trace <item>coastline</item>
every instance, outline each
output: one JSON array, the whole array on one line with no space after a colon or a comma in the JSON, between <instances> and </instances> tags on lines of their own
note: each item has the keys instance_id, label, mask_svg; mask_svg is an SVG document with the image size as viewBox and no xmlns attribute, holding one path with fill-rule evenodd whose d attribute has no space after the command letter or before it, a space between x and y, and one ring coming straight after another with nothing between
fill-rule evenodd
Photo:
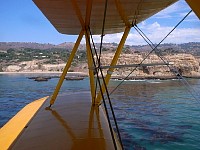
<instances>
[{"instance_id":1,"label":"coastline","mask_svg":"<svg viewBox=\"0 0 200 150\"><path fill-rule=\"evenodd\" d=\"M48 71L44 72L0 72L0 74L62 74L62 72L51 72ZM83 72L69 72L66 74L71 74L84 75L89 75L87 73Z\"/></svg>"},{"instance_id":2,"label":"coastline","mask_svg":"<svg viewBox=\"0 0 200 150\"><path fill-rule=\"evenodd\" d=\"M0 75L5 74L12 75L19 74L32 75L30 76L40 75L38 76L42 75L46 75L50 77L55 75L59 77L62 73L63 72L57 72L43 71L39 71L37 72L0 72ZM157 79L161 80L164 80L177 79L177 77L173 75L171 76L131 76L126 78L126 80L159 80ZM72 76L79 77L79 76L83 77L87 77L89 76L88 73L84 72L68 72L67 75ZM200 76L194 75L195 76L189 75L187 76L185 75L182 76L185 78L200 79ZM126 77L124 76L112 76L111 79L123 80Z\"/></svg>"}]
</instances>

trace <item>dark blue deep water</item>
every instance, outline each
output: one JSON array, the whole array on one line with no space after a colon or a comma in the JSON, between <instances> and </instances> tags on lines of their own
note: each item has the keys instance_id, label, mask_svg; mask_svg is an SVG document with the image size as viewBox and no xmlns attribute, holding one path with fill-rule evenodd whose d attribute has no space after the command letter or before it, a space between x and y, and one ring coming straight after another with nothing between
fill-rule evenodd
<instances>
[{"instance_id":1,"label":"dark blue deep water","mask_svg":"<svg viewBox=\"0 0 200 150\"><path fill-rule=\"evenodd\" d=\"M125 81L111 96L113 105L121 134L122 139L125 149L130 150L176 150L200 150L200 95L199 97L200 89L200 79L189 79L188 82L190 86L185 87L180 81L176 80L158 81L160 80L136 81ZM0 75L0 128L22 108L27 104L35 100L48 95L51 95L58 81L58 78L53 78L46 82L36 82L26 77L35 76L33 75L18 75ZM89 79L85 79L81 81L65 81L62 86L61 93L71 91L89 90ZM112 91L113 89L120 81L110 81L109 90Z\"/></svg>"}]
</instances>

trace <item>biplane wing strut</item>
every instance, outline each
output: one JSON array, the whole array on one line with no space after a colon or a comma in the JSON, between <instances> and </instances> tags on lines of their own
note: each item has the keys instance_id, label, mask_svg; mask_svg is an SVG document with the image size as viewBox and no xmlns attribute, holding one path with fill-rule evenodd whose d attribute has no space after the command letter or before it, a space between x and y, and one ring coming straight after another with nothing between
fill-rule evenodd
<instances>
[{"instance_id":1,"label":"biplane wing strut","mask_svg":"<svg viewBox=\"0 0 200 150\"><path fill-rule=\"evenodd\" d=\"M68 61L65 67L51 99L50 105L52 105L55 101L63 81L68 71L74 56L77 50L81 40L84 34L90 35L88 28L90 27L92 34L97 35L101 34L103 16L104 6L105 1L89 0L84 1L68 0L54 1L46 0L33 0L34 2L44 14L47 18L60 33L66 34L77 35L79 32L79 35ZM121 2L117 0L108 0L108 6L106 17L104 34L116 33L124 31L124 33L114 56L110 66L115 66L120 55L123 46L129 33L132 23L137 24L146 19L165 8L177 1L177 0L151 1L128 0ZM97 96L95 93L95 83L93 71L89 69L90 82L92 101L93 104L100 104L102 97L100 91ZM185 0L199 18L200 18L200 11L199 9L200 1L190 0ZM88 68L94 67L92 63L91 49L90 44L90 38L86 38L86 44L88 64ZM105 78L106 85L108 84L112 73L115 67L110 67L107 74ZM105 92L105 88L103 84L102 87L103 93Z\"/></svg>"},{"instance_id":2,"label":"biplane wing strut","mask_svg":"<svg viewBox=\"0 0 200 150\"><path fill-rule=\"evenodd\" d=\"M200 20L200 11L199 7L200 5L200 1L198 0L186 0L186 1L196 15Z\"/></svg>"}]
</instances>

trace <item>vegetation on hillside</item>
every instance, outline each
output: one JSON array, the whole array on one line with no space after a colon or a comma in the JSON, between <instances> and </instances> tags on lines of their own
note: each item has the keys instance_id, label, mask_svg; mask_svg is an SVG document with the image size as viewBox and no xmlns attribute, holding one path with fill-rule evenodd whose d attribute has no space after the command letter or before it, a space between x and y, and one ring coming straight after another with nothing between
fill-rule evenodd
<instances>
[{"instance_id":1,"label":"vegetation on hillside","mask_svg":"<svg viewBox=\"0 0 200 150\"><path fill-rule=\"evenodd\" d=\"M45 44L31 43L13 43L0 42L0 60L1 66L7 66L11 64L19 64L20 62L36 60L43 64L58 64L65 63L68 59L72 48L70 47L73 47L73 43L66 43L58 45ZM198 42L192 42L194 43L176 44L162 44L159 46L159 50L155 51L160 55L165 55L181 53L188 53L196 56L200 56L200 43ZM141 45L135 46L125 45L123 49L123 53L129 54L132 53L143 54L148 52L152 50L151 49L148 45ZM85 45L81 43L80 47L81 47L77 52L73 62L72 65L75 66L82 63L82 62L86 62L86 54ZM107 44L103 44L103 48L102 49L103 53L112 53L116 51L117 47L117 43L105 43ZM97 47L100 45L96 43ZM43 49L46 48L48 49Z\"/></svg>"},{"instance_id":2,"label":"vegetation on hillside","mask_svg":"<svg viewBox=\"0 0 200 150\"><path fill-rule=\"evenodd\" d=\"M39 60L43 60L43 63L46 64L57 64L66 62L70 55L70 51L65 49L58 49L56 48L52 49L48 49L44 50L38 49L26 48L21 50L17 50L17 51L11 48L4 52L0 52L0 63L17 63L25 61ZM74 59L74 62L80 62L85 61L86 56L86 52L84 51L78 51ZM73 63L73 65L76 65L76 63Z\"/></svg>"}]
</instances>

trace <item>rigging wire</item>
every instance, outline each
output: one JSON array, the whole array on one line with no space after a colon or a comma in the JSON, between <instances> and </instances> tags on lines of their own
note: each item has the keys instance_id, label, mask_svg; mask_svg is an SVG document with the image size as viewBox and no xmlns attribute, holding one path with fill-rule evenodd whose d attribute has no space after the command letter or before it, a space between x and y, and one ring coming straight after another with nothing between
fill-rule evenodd
<instances>
[{"instance_id":1,"label":"rigging wire","mask_svg":"<svg viewBox=\"0 0 200 150\"><path fill-rule=\"evenodd\" d=\"M98 64L98 68L100 68L101 62L100 64L102 49L103 39L105 27L105 23L107 11L108 0L106 0L105 3L104 9L104 13L102 27L101 37L100 44L99 58L98 60L98 55L96 54ZM93 45L94 49L95 47L95 46L92 36L90 28L89 29ZM97 88L97 81L96 79L95 88L95 94L96 96ZM99 73L99 69L96 69L95 72L97 75Z\"/></svg>"},{"instance_id":2,"label":"rigging wire","mask_svg":"<svg viewBox=\"0 0 200 150\"><path fill-rule=\"evenodd\" d=\"M98 62L98 66L96 66L93 53L92 52L91 46L90 43L89 43L91 51L93 63L95 68L95 72L97 77L95 88L95 94L96 96L97 88L97 82L98 82L101 93L102 98L104 97L99 77L99 71L100 71L103 82L103 84L105 88L108 100L112 114L116 128L118 135L119 139L122 149L125 149L123 148L123 144L121 138L121 137L118 126L114 111L114 109L113 109L109 94L105 81L103 73L101 68L100 67L101 65L100 60L101 62L101 57L102 49L103 39L105 27L105 23L107 10L108 0L105 0L104 14L103 19L102 29L101 38L100 48L99 57L98 56L97 51L95 47L94 41L92 37L92 36L91 32L89 27L89 30L91 37L95 53L97 62ZM104 100L103 101L105 109L107 109L106 103L104 98ZM107 113L107 118L109 121L110 123L110 120L108 119L110 119L108 114ZM87 34L87 35L89 39L88 32ZM116 142L115 144L114 143L116 149ZM111 128L110 130L112 130Z\"/></svg>"},{"instance_id":3,"label":"rigging wire","mask_svg":"<svg viewBox=\"0 0 200 150\"><path fill-rule=\"evenodd\" d=\"M151 50L146 56L139 64L138 66L136 66L123 80L110 92L110 96L125 80L138 68L139 65L140 65L145 61L152 52L154 52L157 47L171 34L180 24L181 23L185 20L185 18L193 11L191 10L186 14L186 16L182 18L184 19L181 19L178 23L165 37ZM136 25L132 23L132 26L134 26Z\"/></svg>"},{"instance_id":4,"label":"rigging wire","mask_svg":"<svg viewBox=\"0 0 200 150\"><path fill-rule=\"evenodd\" d=\"M92 33L89 26L88 29L90 33L90 37L92 41L93 47L95 52L96 58L96 63L98 63L98 67L96 68L97 67L94 68L95 74L98 74L99 72L98 68L99 66L98 58L99 60L97 52L94 41L92 35ZM95 86L95 98L97 94L97 82L98 82L96 79ZM94 104L95 102L96 97L94 100ZM92 49L91 48L91 50L92 50ZM92 51L91 52L92 54Z\"/></svg>"},{"instance_id":5,"label":"rigging wire","mask_svg":"<svg viewBox=\"0 0 200 150\"><path fill-rule=\"evenodd\" d=\"M134 20L134 24L138 23L137 22L138 14L139 14L139 10L143 1L144 0L140 0L137 6L137 8L134 15L134 19L132 20Z\"/></svg>"},{"instance_id":6,"label":"rigging wire","mask_svg":"<svg viewBox=\"0 0 200 150\"><path fill-rule=\"evenodd\" d=\"M94 64L95 70L99 69L102 79L103 83L104 88L105 86L106 93L108 100L111 111L113 118L114 122L118 135L120 143L122 147L122 150L123 148L124 150L123 145L120 132L119 133L119 129L115 115L114 110L112 106L111 100L109 94L107 86L105 82L105 81L102 69L101 67L96 67L96 64ZM103 94L101 85L98 73L97 71L97 82L98 82L101 93L102 98L104 98L103 101L105 109L107 109L107 108L104 96ZM97 58L98 59L100 58L98 57L97 57L97 53L94 43L93 43L95 54ZM94 55L92 53L93 57L92 55L93 59L93 63L95 63L94 59ZM94 42L92 36L92 34L91 34L92 42ZM108 114L108 119L110 119L109 115ZM91 33L91 31L89 32Z\"/></svg>"},{"instance_id":7,"label":"rigging wire","mask_svg":"<svg viewBox=\"0 0 200 150\"><path fill-rule=\"evenodd\" d=\"M99 80L99 76L97 73L97 80L100 87L100 91L102 96L102 99L104 104L106 115L108 121L109 127L111 134L111 135L115 149L117 149L116 141L115 140L114 136L114 132L113 132L110 119L107 107L103 93L101 86L100 79ZM91 52L93 64L95 68L95 71L97 67L96 66L95 60L94 59L94 55L92 51L90 42L87 44L89 44ZM86 31L86 37L89 42L89 36L87 30ZM95 49L95 54L97 54L96 50Z\"/></svg>"},{"instance_id":8,"label":"rigging wire","mask_svg":"<svg viewBox=\"0 0 200 150\"><path fill-rule=\"evenodd\" d=\"M108 0L105 1L104 13L103 20L102 29L101 38L100 45L99 58L98 67L100 67L101 63L100 64L101 60L101 56L103 44L103 40L105 27L105 25L107 10Z\"/></svg>"},{"instance_id":9,"label":"rigging wire","mask_svg":"<svg viewBox=\"0 0 200 150\"><path fill-rule=\"evenodd\" d=\"M103 21L102 28L101 39L100 46L99 59L99 65L100 67L100 62L102 50L103 38L104 35L105 23L107 11L108 0L106 0L105 5L104 12Z\"/></svg>"},{"instance_id":10,"label":"rigging wire","mask_svg":"<svg viewBox=\"0 0 200 150\"><path fill-rule=\"evenodd\" d=\"M169 66L168 62L165 61L163 57L161 57L161 50L160 50L156 48L155 51L156 49L156 53L155 53L167 66L171 72L180 80L178 81L181 81L188 91L193 97L196 100L200 103L197 99L195 95L193 93L197 94L197 92L192 88L188 82L180 73L176 68L176 72L172 71L171 70L173 69ZM142 37L152 49L156 46L152 43L152 42L136 24L134 27L136 30Z\"/></svg>"},{"instance_id":11,"label":"rigging wire","mask_svg":"<svg viewBox=\"0 0 200 150\"><path fill-rule=\"evenodd\" d=\"M122 149L125 149L123 148L123 144L121 138L121 137L118 126L114 111L114 109L113 109L109 94L105 81L103 73L101 68L100 67L101 64L100 63L101 54L102 48L103 38L105 23L106 14L107 10L107 5L108 1L106 0L105 4L104 13L103 24L101 38L100 51L99 58L97 52L92 35L90 28L88 26L88 29L90 33L90 37L91 37L94 50L96 57L96 59L97 65L96 65L93 52L92 51L90 41L89 44L90 48L92 57L92 59L95 71L97 77L95 89L95 94L96 96L97 86L97 82L98 82L100 90L104 105L106 111L106 115L108 120L109 126L115 149L117 149L116 142L114 138L114 134L111 125L110 118L108 112L108 111L105 100L103 93L99 76L99 71L100 71L102 79L103 79L103 85L105 88L109 104L113 118L114 122L118 135L118 136ZM86 35L89 40L89 38L88 31L87 33L86 31Z\"/></svg>"}]
</instances>

